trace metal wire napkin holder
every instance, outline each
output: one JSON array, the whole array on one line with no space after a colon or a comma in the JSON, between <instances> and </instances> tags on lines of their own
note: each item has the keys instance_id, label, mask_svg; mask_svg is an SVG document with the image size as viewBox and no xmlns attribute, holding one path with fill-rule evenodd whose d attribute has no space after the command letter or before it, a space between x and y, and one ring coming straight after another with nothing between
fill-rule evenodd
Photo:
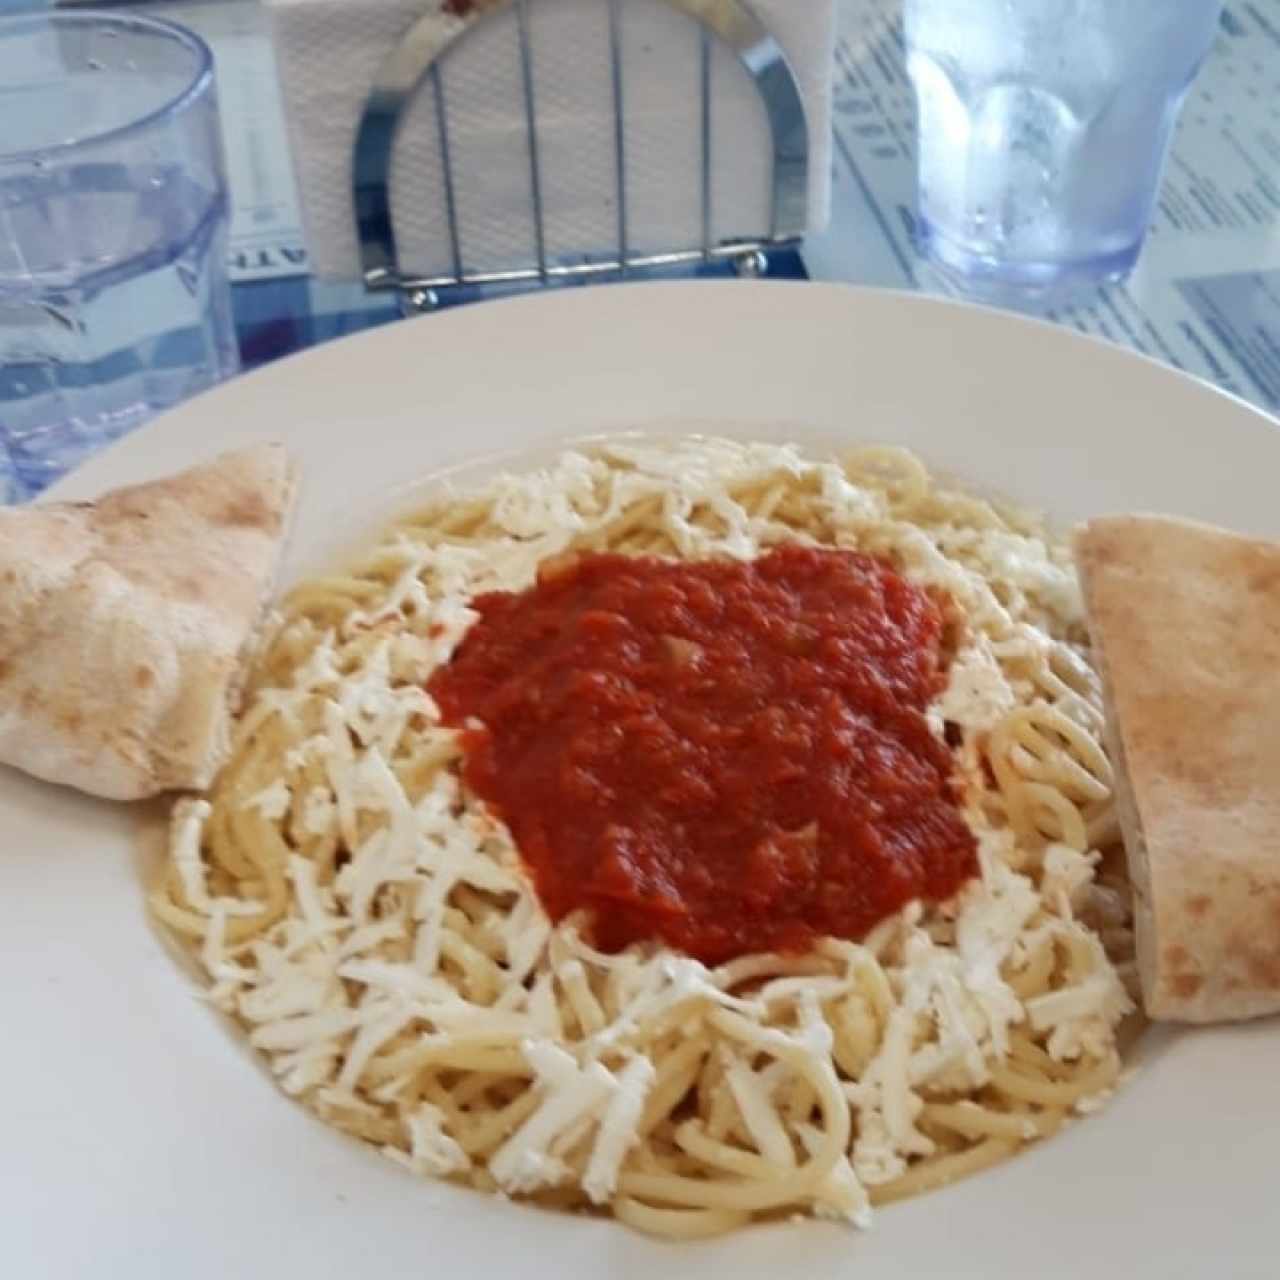
<instances>
[{"instance_id":1,"label":"metal wire napkin holder","mask_svg":"<svg viewBox=\"0 0 1280 1280\"><path fill-rule=\"evenodd\" d=\"M622 0L600 0L607 8L614 150L612 182L616 211L615 244L611 252L574 262L551 261L546 250L545 206L529 17L532 0L450 0L417 20L381 65L359 121L353 153L353 196L363 280L368 291L398 289L411 310L431 310L441 302L440 291L465 286L532 284L625 277L633 273L728 261L741 275L760 275L767 267L767 251L797 244L806 229L808 213L809 148L805 109L796 78L779 43L743 0L664 0L668 5L697 21L699 30L698 117L700 124L700 245L655 253L633 253L628 226L625 84L623 70ZM496 270L467 271L463 258L441 61L473 25L515 7L535 260L526 266ZM772 148L770 234L712 242L712 50L717 39L731 49L752 80L765 108ZM403 112L425 79L434 99L451 269L441 274L417 275L401 271L391 213L390 180L394 147Z\"/></svg>"}]
</instances>

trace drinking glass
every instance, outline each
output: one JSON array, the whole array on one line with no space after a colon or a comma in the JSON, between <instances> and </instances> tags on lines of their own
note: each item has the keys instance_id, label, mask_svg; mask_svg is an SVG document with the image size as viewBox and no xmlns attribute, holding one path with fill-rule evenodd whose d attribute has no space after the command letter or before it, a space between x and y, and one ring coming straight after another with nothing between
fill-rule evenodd
<instances>
[{"instance_id":1,"label":"drinking glass","mask_svg":"<svg viewBox=\"0 0 1280 1280\"><path fill-rule=\"evenodd\" d=\"M152 415L235 372L238 362L226 266L229 209L210 50L197 36L176 25L144 17L83 11L35 13L0 19L0 433L21 483L33 493L94 451Z\"/></svg>"},{"instance_id":2,"label":"drinking glass","mask_svg":"<svg viewBox=\"0 0 1280 1280\"><path fill-rule=\"evenodd\" d=\"M1151 215L1170 137L1186 92L1214 40L1223 0L905 0L907 63L918 104L919 239L921 250L959 290L998 302L1051 304L1086 287L1127 275L1138 256Z\"/></svg>"}]
</instances>

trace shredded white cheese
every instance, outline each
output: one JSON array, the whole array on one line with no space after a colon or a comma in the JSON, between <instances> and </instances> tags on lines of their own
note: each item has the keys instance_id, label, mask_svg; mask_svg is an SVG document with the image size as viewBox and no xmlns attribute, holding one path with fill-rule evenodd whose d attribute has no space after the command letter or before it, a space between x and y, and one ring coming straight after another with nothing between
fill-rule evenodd
<instances>
[{"instance_id":1,"label":"shredded white cheese","mask_svg":"<svg viewBox=\"0 0 1280 1280\"><path fill-rule=\"evenodd\" d=\"M789 447L702 440L661 450L640 442L610 445L606 460L568 452L548 471L498 480L491 520L500 532L489 545L421 545L406 536L385 548L385 595L332 630L287 625L281 635L305 653L286 688L263 690L236 730L242 742L278 715L293 736L278 773L239 803L302 845L286 864L289 915L246 947L227 944L230 923L264 911L260 886L248 897L214 896L200 844L211 805L187 799L174 808L170 857L188 907L208 919L200 950L218 1004L243 1020L287 1092L306 1096L325 1116L373 1118L398 1105L405 1141L386 1150L418 1173L452 1177L472 1169L447 1110L409 1092L425 1053L519 1045L537 1101L487 1162L487 1171L506 1194L561 1186L577 1164L584 1193L596 1205L611 1201L657 1077L645 1034L706 1035L717 1017L741 1016L762 1027L759 1058L719 1042L724 1083L741 1124L736 1139L784 1171L823 1145L812 1115L784 1121L780 1093L796 1052L829 1064L842 1048L858 1075L840 1084L853 1116L851 1146L812 1194L813 1211L865 1226L870 1216L866 1188L891 1181L936 1147L919 1125L926 1098L983 1089L1017 1029L1030 1029L1059 1062L1106 1054L1130 1002L1101 945L1076 917L1106 897L1093 883L1097 854L1051 838L1030 858L995 811L972 807L982 875L939 911L913 903L857 943L831 944L810 972L766 956L751 981L651 947L605 956L584 943L576 920L552 927L526 879L510 832L469 798L450 769L437 766L415 790L413 753L456 754L456 739L422 685L456 650L476 616L469 603L479 591L522 588L580 532L605 526L636 502L660 497L661 523L682 555L752 557L776 542L807 535L735 495L752 482L806 482L840 544L891 556L914 581L946 589L964 613L969 628L930 716L936 732L956 724L976 753L1005 715L1057 683L1062 710L1093 733L1098 721L1083 662L1056 649L1066 679L1042 677L1053 641L1023 616L1070 622L1080 618L1074 576L1034 538L952 522L928 530L895 517L886 496ZM1088 973L1023 1001L1006 979L1045 941L1086 947ZM458 904L470 893L504 905L461 939ZM331 879L318 880L309 842L343 851ZM1112 925L1124 925L1124 906L1111 904Z\"/></svg>"}]
</instances>

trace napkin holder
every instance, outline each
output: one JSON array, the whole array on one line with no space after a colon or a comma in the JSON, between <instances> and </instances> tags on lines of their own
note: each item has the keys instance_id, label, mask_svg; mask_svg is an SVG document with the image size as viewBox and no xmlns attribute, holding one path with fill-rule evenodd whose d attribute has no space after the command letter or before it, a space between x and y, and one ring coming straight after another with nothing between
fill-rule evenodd
<instances>
[{"instance_id":1,"label":"napkin holder","mask_svg":"<svg viewBox=\"0 0 1280 1280\"><path fill-rule=\"evenodd\" d=\"M351 157L353 220L361 276L368 290L399 290L412 309L427 309L439 303L441 291L471 286L519 286L613 278L699 264L728 263L744 275L766 270L769 250L798 243L813 218L810 127L800 84L780 43L744 0L660 0L696 30L697 50L684 108L695 122L691 171L697 191L677 193L693 235L681 231L679 243L655 244L653 218L637 232L633 204L653 205L652 155L641 155L649 170L636 177L630 151L633 93L652 128L655 93L671 88L628 74L638 51L625 49L640 6L627 11L627 0L572 0L580 12L603 23L602 66L591 70L607 99L597 107L612 145L591 171L602 189L587 218L566 215L545 149L563 154L567 135L564 77L548 86L538 81L536 40L531 33L532 10L558 0L432 0L380 62L355 129ZM468 252L467 212L480 206L460 200L457 125L474 123L475 103L461 115L449 102L455 59L468 56L468 39L485 23L509 26L516 95L524 118L507 134L522 141L518 161L508 147L502 196L483 210L490 222L500 214L504 230L528 223L524 249L517 261L475 262ZM748 157L768 184L759 208L736 227L737 201L723 198L726 159L716 155L716 116L725 103L713 93L713 61L720 77L729 61L755 93L768 154ZM406 269L395 227L393 165L411 107L418 149L431 136L434 154L430 180L418 186L414 212L421 215L423 199L435 201L441 259L425 271ZM590 227L590 242L566 248L565 226ZM547 136L540 111L547 90L555 128ZM602 245L601 216L607 218L607 240Z\"/></svg>"}]
</instances>

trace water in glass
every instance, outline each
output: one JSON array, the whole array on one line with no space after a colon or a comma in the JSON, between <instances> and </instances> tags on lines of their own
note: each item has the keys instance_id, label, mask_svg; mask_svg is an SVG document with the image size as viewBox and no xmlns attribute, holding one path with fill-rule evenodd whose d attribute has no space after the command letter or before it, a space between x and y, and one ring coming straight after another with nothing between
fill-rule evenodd
<instances>
[{"instance_id":1,"label":"water in glass","mask_svg":"<svg viewBox=\"0 0 1280 1280\"><path fill-rule=\"evenodd\" d=\"M963 290L1000 301L1054 301L1080 288L1125 275L1136 261L1151 215L1167 146L1185 92L1211 46L1223 0L907 0L905 14L908 66L918 102L920 248Z\"/></svg>"},{"instance_id":2,"label":"water in glass","mask_svg":"<svg viewBox=\"0 0 1280 1280\"><path fill-rule=\"evenodd\" d=\"M90 453L152 415L234 372L237 356L225 264L228 206L207 51L192 37L148 20L60 15L0 23L0 308L0 427L18 475L25 488L35 492ZM57 28L76 17L81 26Z\"/></svg>"}]
</instances>

